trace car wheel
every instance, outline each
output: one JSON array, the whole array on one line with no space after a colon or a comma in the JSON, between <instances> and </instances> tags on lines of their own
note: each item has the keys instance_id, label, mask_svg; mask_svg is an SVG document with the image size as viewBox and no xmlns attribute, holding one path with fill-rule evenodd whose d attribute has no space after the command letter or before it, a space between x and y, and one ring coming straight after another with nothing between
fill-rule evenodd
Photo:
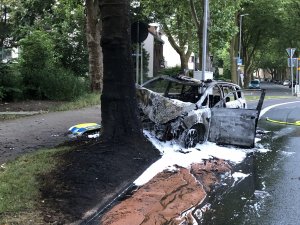
<instances>
[{"instance_id":1,"label":"car wheel","mask_svg":"<svg viewBox=\"0 0 300 225\"><path fill-rule=\"evenodd\" d=\"M195 147L197 143L202 143L204 140L205 130L203 125L196 125L194 126L188 130L187 131L184 138L184 147L186 148L190 148Z\"/></svg>"}]
</instances>

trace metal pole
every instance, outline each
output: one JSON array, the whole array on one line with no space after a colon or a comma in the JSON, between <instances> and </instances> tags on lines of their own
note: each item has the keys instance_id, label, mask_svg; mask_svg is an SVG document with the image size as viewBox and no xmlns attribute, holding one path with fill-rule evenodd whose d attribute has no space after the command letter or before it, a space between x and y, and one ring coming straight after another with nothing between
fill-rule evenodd
<instances>
[{"instance_id":1,"label":"metal pole","mask_svg":"<svg viewBox=\"0 0 300 225\"><path fill-rule=\"evenodd\" d=\"M204 5L204 10L203 25L203 29L202 46L202 79L203 81L205 77L206 65L207 44L207 33L208 15L208 7L209 3L208 0L205 0Z\"/></svg>"},{"instance_id":2,"label":"metal pole","mask_svg":"<svg viewBox=\"0 0 300 225\"><path fill-rule=\"evenodd\" d=\"M239 28L239 44L238 57L241 58L241 43L242 39L241 41L242 34L241 36L242 32L241 33L242 29L242 17L245 15L240 15Z\"/></svg>"},{"instance_id":3,"label":"metal pole","mask_svg":"<svg viewBox=\"0 0 300 225\"><path fill-rule=\"evenodd\" d=\"M137 23L137 38L136 53L136 82L138 85L139 81L139 20Z\"/></svg>"},{"instance_id":4,"label":"metal pole","mask_svg":"<svg viewBox=\"0 0 300 225\"><path fill-rule=\"evenodd\" d=\"M300 66L299 62L300 58L297 59L298 64L297 68L298 76L298 80L297 80L299 87L299 92L300 90L300 77L299 74L300 76L299 72L300 74L299 70L299 66Z\"/></svg>"},{"instance_id":5,"label":"metal pole","mask_svg":"<svg viewBox=\"0 0 300 225\"><path fill-rule=\"evenodd\" d=\"M291 62L290 60L291 66L291 77L292 87L291 85L292 91L292 97L294 93L293 82L293 60L292 56L293 56L291 53L290 58Z\"/></svg>"},{"instance_id":6,"label":"metal pole","mask_svg":"<svg viewBox=\"0 0 300 225\"><path fill-rule=\"evenodd\" d=\"M242 31L241 33L242 27L242 19L243 15L240 15L239 22L239 39L238 52L238 56L236 64L237 64L237 84L240 85L240 72L239 61L241 57L241 35Z\"/></svg>"},{"instance_id":7,"label":"metal pole","mask_svg":"<svg viewBox=\"0 0 300 225\"><path fill-rule=\"evenodd\" d=\"M248 14L241 14L240 17L239 32L239 49L238 56L240 59L241 55L242 40L242 17L250 15Z\"/></svg>"},{"instance_id":8,"label":"metal pole","mask_svg":"<svg viewBox=\"0 0 300 225\"><path fill-rule=\"evenodd\" d=\"M297 58L296 63L296 73L295 88L296 86L295 90L295 94L298 95L299 91L299 69L298 71L299 63L299 58Z\"/></svg>"},{"instance_id":9,"label":"metal pole","mask_svg":"<svg viewBox=\"0 0 300 225\"><path fill-rule=\"evenodd\" d=\"M241 14L239 20L239 39L238 54L238 59L236 60L242 59L241 55L242 41L242 20L243 16L246 16L250 14ZM240 85L240 71L241 73L239 66L237 62L237 84Z\"/></svg>"},{"instance_id":10,"label":"metal pole","mask_svg":"<svg viewBox=\"0 0 300 225\"><path fill-rule=\"evenodd\" d=\"M141 42L141 46L140 50L141 54L140 52L141 56L141 70L140 68L141 73L141 77L140 81L141 79L141 84L143 84L143 47Z\"/></svg>"}]
</instances>

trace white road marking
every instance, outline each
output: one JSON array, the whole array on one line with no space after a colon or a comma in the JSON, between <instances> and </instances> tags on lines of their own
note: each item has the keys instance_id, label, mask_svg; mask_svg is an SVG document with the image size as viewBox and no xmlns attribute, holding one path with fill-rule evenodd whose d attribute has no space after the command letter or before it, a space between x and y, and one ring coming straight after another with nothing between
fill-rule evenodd
<instances>
[{"instance_id":1,"label":"white road marking","mask_svg":"<svg viewBox=\"0 0 300 225\"><path fill-rule=\"evenodd\" d=\"M267 107L262 110L261 111L259 118L261 118L266 112L275 107L276 107L288 104L296 103L300 103L300 101L292 101L294 102L289 102L283 103L272 105Z\"/></svg>"}]
</instances>

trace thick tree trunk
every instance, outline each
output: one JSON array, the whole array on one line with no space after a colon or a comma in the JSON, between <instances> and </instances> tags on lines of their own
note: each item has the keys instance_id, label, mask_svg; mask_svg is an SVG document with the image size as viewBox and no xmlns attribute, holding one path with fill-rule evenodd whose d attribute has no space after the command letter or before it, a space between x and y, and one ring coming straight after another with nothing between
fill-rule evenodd
<instances>
[{"instance_id":1,"label":"thick tree trunk","mask_svg":"<svg viewBox=\"0 0 300 225\"><path fill-rule=\"evenodd\" d=\"M86 14L87 12L86 21L86 33L87 43L89 55L89 72L91 83L91 91L96 92L102 93L103 67L103 63L102 50L100 45L101 33L101 25L99 5L99 0L86 0Z\"/></svg>"},{"instance_id":2,"label":"thick tree trunk","mask_svg":"<svg viewBox=\"0 0 300 225\"><path fill-rule=\"evenodd\" d=\"M107 140L115 142L121 141L125 141L138 135L142 135L142 131L141 124L138 119L137 112L137 105L134 78L132 70L131 50L130 39L129 6L129 0L99 0L101 13L102 25L102 37L101 42L103 54L104 75L103 78L103 92L101 96L102 127L103 127L102 137Z\"/></svg>"}]
</instances>

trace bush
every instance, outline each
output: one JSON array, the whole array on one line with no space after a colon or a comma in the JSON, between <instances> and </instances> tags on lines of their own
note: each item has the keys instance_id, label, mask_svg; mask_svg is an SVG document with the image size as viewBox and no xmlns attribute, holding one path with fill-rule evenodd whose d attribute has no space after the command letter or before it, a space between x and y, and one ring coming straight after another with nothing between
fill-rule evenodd
<instances>
[{"instance_id":1,"label":"bush","mask_svg":"<svg viewBox=\"0 0 300 225\"><path fill-rule=\"evenodd\" d=\"M19 72L18 71L16 64L12 63L0 63L0 101L12 101L17 100L22 98L22 78Z\"/></svg>"},{"instance_id":2,"label":"bush","mask_svg":"<svg viewBox=\"0 0 300 225\"><path fill-rule=\"evenodd\" d=\"M160 69L159 75L175 75L181 73L182 73L182 71L180 67L173 67L169 68L165 68L161 70Z\"/></svg>"},{"instance_id":3,"label":"bush","mask_svg":"<svg viewBox=\"0 0 300 225\"><path fill-rule=\"evenodd\" d=\"M35 31L20 42L22 51L20 57L20 72L23 76L24 92L25 97L31 99L69 100L71 100L87 92L88 85L84 78L75 76L74 73L69 70L64 68L58 59L59 57L55 51L53 42L48 33L41 31Z\"/></svg>"},{"instance_id":4,"label":"bush","mask_svg":"<svg viewBox=\"0 0 300 225\"><path fill-rule=\"evenodd\" d=\"M48 71L48 72L43 74L43 80L41 84L41 89L43 96L44 96L48 99L53 100L72 100L88 92L88 87L89 87L88 83L84 78L80 77L75 77L71 71L62 68L59 68Z\"/></svg>"},{"instance_id":5,"label":"bush","mask_svg":"<svg viewBox=\"0 0 300 225\"><path fill-rule=\"evenodd\" d=\"M54 49L54 45L48 33L41 31L34 31L29 35L20 41L21 49L19 64L20 72L23 77L24 89L24 93L26 97L32 99L32 98L41 99L44 97L41 89L41 85L44 79L44 74L47 74L47 72L56 67L56 61Z\"/></svg>"}]
</instances>

